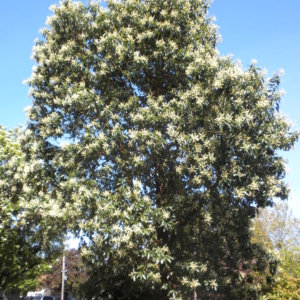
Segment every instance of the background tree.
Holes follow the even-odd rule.
[[[291,210],[290,210],[287,201],[282,203],[276,203],[272,208],[262,209],[259,210],[259,213],[255,219],[253,228],[254,230],[253,242],[260,244],[264,246],[278,250],[283,249],[288,250],[299,249],[300,245],[300,239],[299,241],[300,231],[300,220],[294,217]]]
[[[22,192],[23,184],[21,174],[24,164],[24,155],[21,150],[18,142],[19,130],[11,131],[7,131],[0,125],[0,267],[0,289],[6,292],[25,292],[39,285],[37,278],[41,273],[48,269],[48,265],[45,261],[43,255],[47,254],[40,238],[35,230],[35,224],[34,216],[29,217],[24,211],[22,198],[24,195]]]
[[[65,289],[66,293],[70,293],[78,295],[80,286],[87,281],[88,277],[87,272],[87,268],[83,262],[81,258],[78,250],[75,249],[65,250],[66,260],[66,269],[68,272],[66,273],[67,279],[65,283]],[[58,258],[52,265],[52,271],[43,274],[39,277],[39,281],[43,288],[49,288],[54,291],[61,291],[61,284],[62,272],[61,274],[62,266],[62,258]]]
[[[22,143],[27,160],[41,161],[43,168],[34,170],[37,181],[30,181],[35,200],[27,204],[29,209],[36,202],[42,207],[41,212],[48,223],[59,224],[59,230],[71,230],[76,234],[81,233],[91,241],[81,247],[81,252],[93,267],[95,273],[102,268],[115,279],[97,283],[96,294],[105,289],[107,297],[119,294],[124,299],[130,299],[139,292],[149,290],[160,293],[162,299],[187,299],[195,289],[201,299],[223,297],[230,299],[254,298],[259,296],[260,286],[251,283],[250,275],[244,271],[250,268],[266,268],[267,264],[259,264],[266,259],[255,260],[258,248],[251,245],[250,221],[255,215],[255,208],[271,205],[274,197],[286,200],[289,191],[283,181],[285,174],[284,161],[275,151],[291,149],[300,134],[291,132],[289,123],[277,112],[283,91],[278,91],[282,71],[267,80],[264,72],[255,67],[255,60],[246,71],[228,56],[222,58],[216,49],[218,38],[217,28],[208,14],[209,0],[144,0],[108,1],[108,9],[104,10],[96,3],[91,1],[88,6],[67,0],[51,8],[54,14],[46,20],[49,27],[41,30],[45,39],[36,43],[33,54],[37,64],[31,77],[27,80],[33,99],[32,107],[27,110],[29,122]],[[127,284],[131,278],[131,288],[128,295]],[[260,255],[266,258],[267,254],[260,250]]]
[[[276,203],[272,208],[260,209],[258,215],[253,222],[254,228],[252,242],[260,245],[267,250],[276,251],[279,263],[279,267],[275,277],[271,286],[265,286],[267,299],[300,299],[300,239],[300,220],[293,217],[292,212],[289,208],[287,203]],[[262,285],[264,285],[265,276],[259,279]]]

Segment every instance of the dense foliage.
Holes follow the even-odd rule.
[[[299,133],[291,133],[289,124],[278,112],[282,91],[278,91],[281,72],[268,79],[255,65],[255,60],[246,71],[229,56],[221,57],[216,48],[218,40],[217,28],[208,14],[209,0],[138,0],[108,1],[108,9],[103,9],[95,1],[84,7],[83,3],[66,0],[51,8],[54,14],[46,20],[49,27],[40,30],[46,39],[36,42],[33,53],[36,64],[31,77],[27,80],[33,100],[32,106],[27,109],[29,125],[22,139],[22,147],[36,180],[30,180],[26,186],[27,208],[42,207],[35,212],[45,220],[47,234],[69,230],[89,238],[90,242],[82,245],[81,252],[95,274],[107,274],[106,280],[93,276],[89,291],[106,299],[110,297],[122,299],[188,299],[195,289],[200,299],[222,298],[235,299],[259,297],[261,286],[253,283],[249,270],[267,268],[268,254],[251,242],[250,222],[255,215],[255,207],[264,207],[272,204],[274,196],[286,200],[289,191],[283,181],[285,174],[284,160],[275,151],[290,149],[298,138]]]
[[[42,240],[35,230],[34,225],[36,224],[34,219],[29,217],[29,214],[25,214],[23,207],[22,179],[20,176],[23,170],[24,156],[21,151],[18,141],[19,131],[7,131],[0,125],[0,289],[5,292],[14,291],[27,291],[35,288],[38,284],[37,276],[49,268],[42,256],[43,251]]]

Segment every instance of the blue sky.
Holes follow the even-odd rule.
[[[224,41],[218,46],[221,54],[233,54],[235,59],[241,59],[244,66],[250,65],[251,59],[257,59],[259,67],[268,69],[270,75],[279,68],[283,68],[286,74],[283,78],[281,87],[285,89],[287,93],[283,98],[281,110],[293,120],[300,122],[299,82],[300,78],[300,0],[284,0],[215,0],[210,9],[210,13],[216,16],[220,32]],[[48,9],[51,4],[59,2],[55,0],[11,0],[0,2],[1,17],[0,22],[0,64],[1,68],[0,77],[0,123],[8,128],[12,128],[25,123],[26,119],[23,110],[31,101],[27,97],[28,87],[22,85],[22,81],[31,75],[31,70],[33,63],[30,58],[33,41],[36,37],[40,37],[38,30],[44,26],[46,18],[50,13]],[[298,148],[288,153],[283,153],[291,170],[286,179],[292,190],[292,197],[289,201],[290,206],[293,210],[295,216],[300,217],[300,151],[298,142]]]
[[[220,27],[218,31],[222,34],[223,42],[218,47],[221,54],[233,53],[233,59],[241,59],[244,67],[250,64],[251,59],[255,58],[258,62],[257,66],[268,70],[268,75],[272,75],[273,72],[280,68],[285,69],[285,76],[282,77],[282,82],[281,86],[287,93],[283,97],[281,104],[281,111],[285,114],[292,120],[296,121],[300,128],[300,93],[299,89],[300,85],[300,0],[290,0],[286,1],[278,0],[215,0],[211,6],[210,13],[216,16],[217,19],[216,24]],[[282,156],[288,160],[288,166],[291,170],[286,179],[292,189],[291,198],[289,204],[293,211],[294,215],[300,218],[300,143],[298,142],[296,149],[287,153],[283,151]]]

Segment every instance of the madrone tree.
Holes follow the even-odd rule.
[[[95,273],[103,269],[110,277],[95,283],[97,276],[93,277],[94,291],[104,298],[127,299],[160,297],[164,299],[188,299],[195,291],[200,299],[224,298],[229,299],[258,297],[260,288],[244,271],[254,265],[263,269],[265,256],[257,258],[250,240],[249,224],[256,208],[271,205],[274,197],[286,199],[289,191],[282,180],[285,176],[284,161],[275,151],[291,149],[300,134],[291,132],[289,123],[278,113],[280,98],[284,92],[278,90],[280,71],[267,80],[264,72],[257,68],[254,62],[245,70],[229,56],[220,56],[216,48],[218,40],[217,28],[208,14],[209,0],[136,0],[108,1],[106,10],[94,1],[85,6],[81,3],[65,0],[50,8],[55,13],[46,20],[48,27],[41,30],[45,40],[37,40],[32,53],[36,63],[32,75],[27,81],[33,101],[27,112],[29,122],[22,144],[28,160],[42,161],[44,170],[34,169],[38,181],[31,181],[32,199],[44,208],[37,213],[56,218],[61,227],[88,237],[90,242],[80,248]]]

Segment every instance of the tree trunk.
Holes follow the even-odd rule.
[[[164,290],[163,290],[162,294],[163,292],[163,300],[169,300],[168,291]]]

